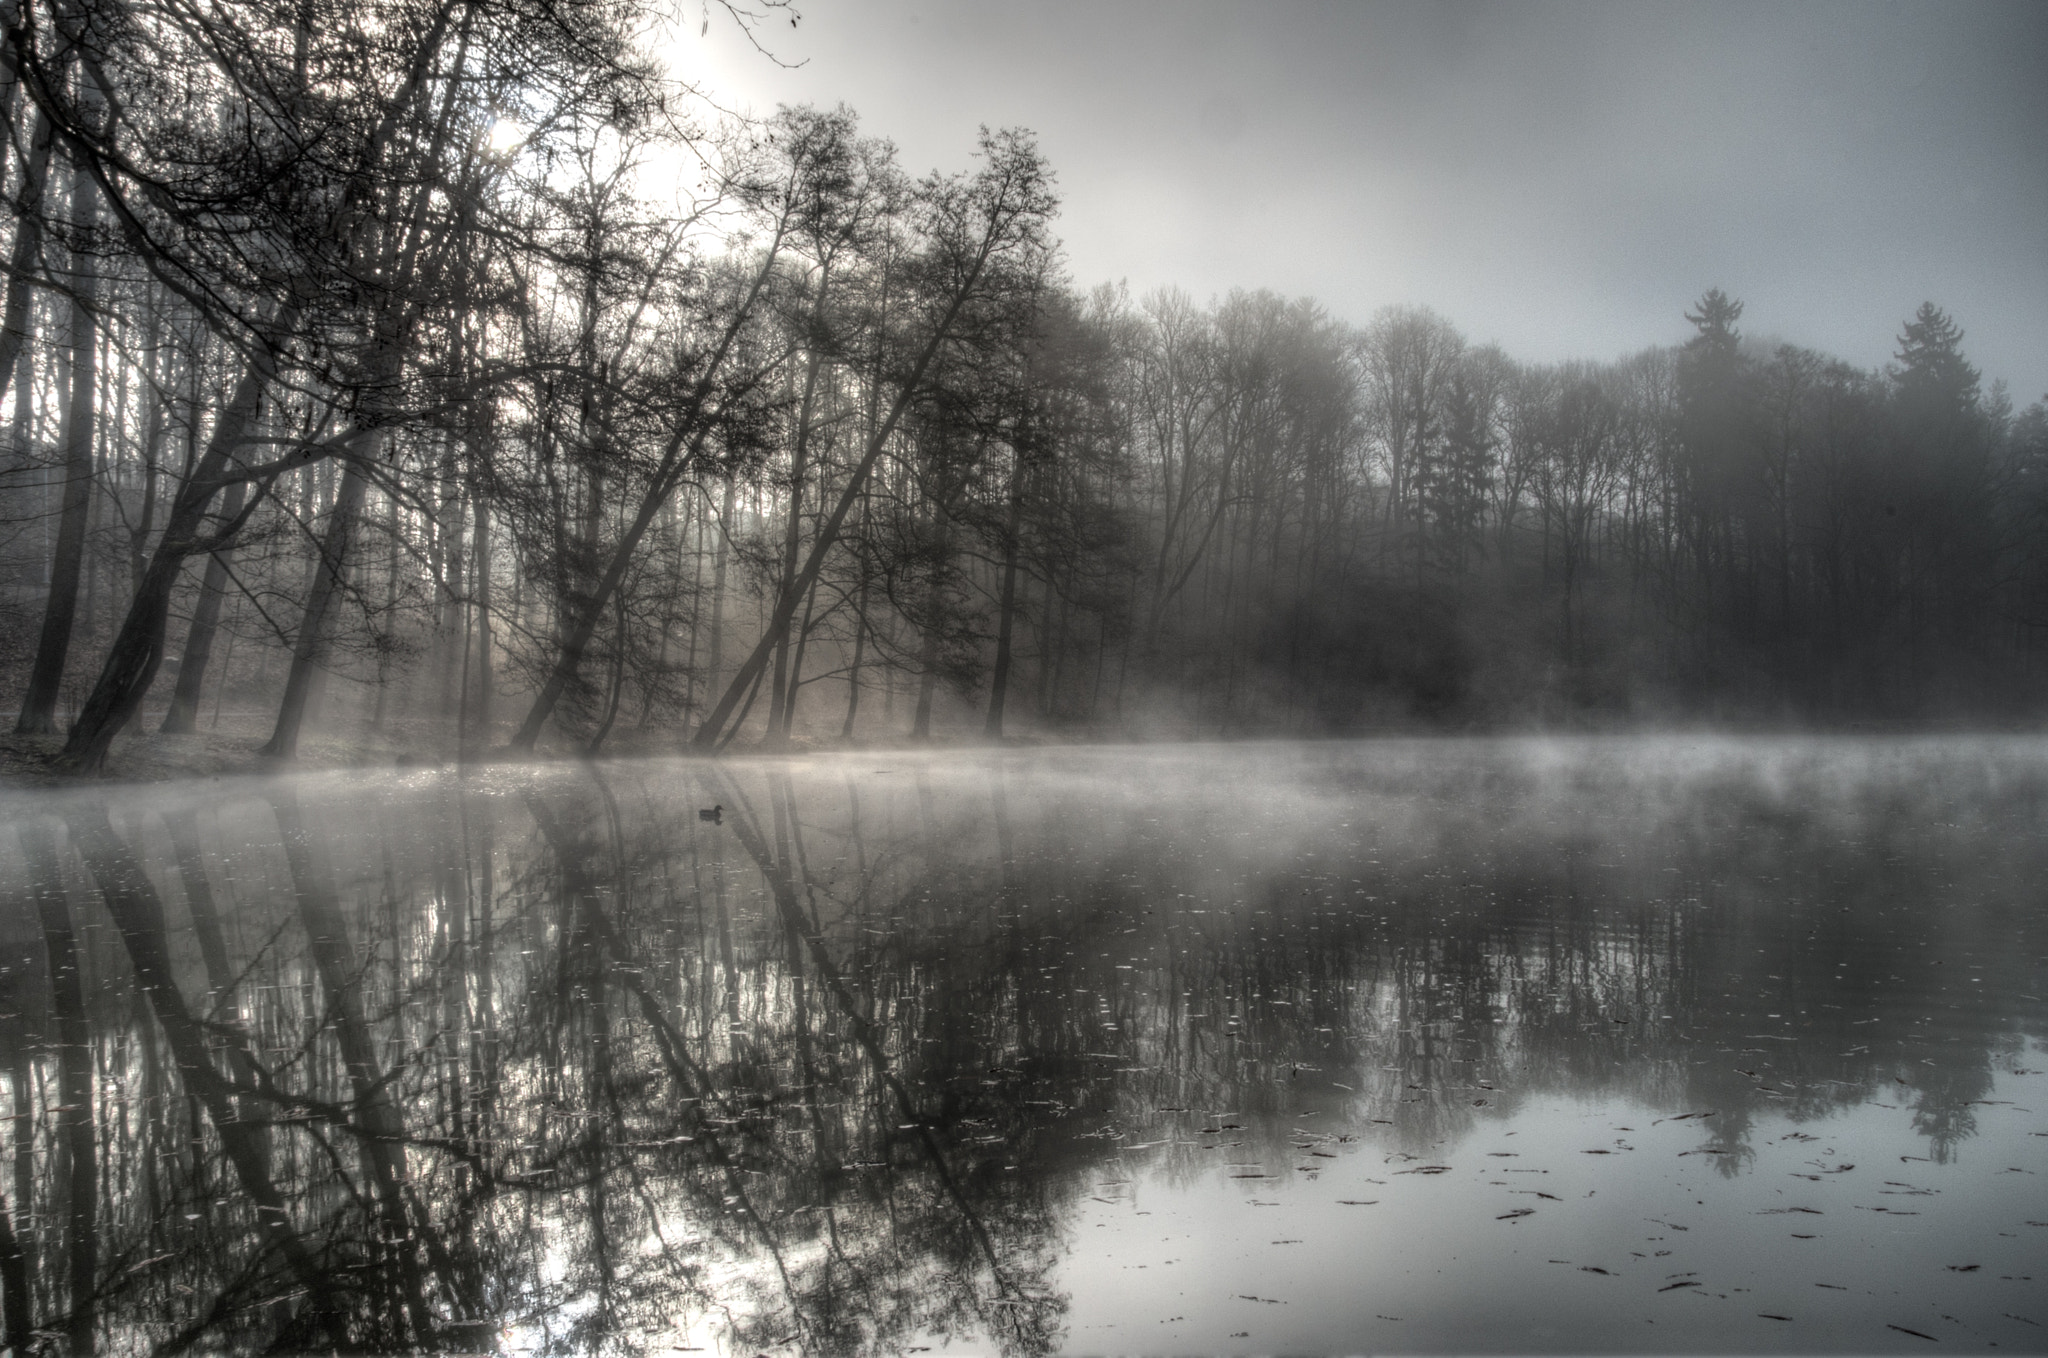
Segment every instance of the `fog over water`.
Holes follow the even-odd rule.
[[[433,1347],[506,1352],[752,1352],[1899,1351],[1940,1343],[2042,1348],[2039,1262],[2048,1243],[2048,920],[2048,743],[2031,739],[1772,741],[1676,737],[1109,748],[342,774],[84,791],[0,802],[0,891],[29,909],[6,915],[0,1010],[11,1245],[0,1244],[0,1284],[43,1328],[108,1351]]]
[[[929,6],[923,0],[470,2],[19,0],[0,14],[0,704],[0,1346],[12,1358],[404,1354],[889,1358],[902,1353],[1884,1353],[1957,1346],[2048,1351],[2048,212],[2048,6],[2023,0],[1630,6],[1561,0]]]

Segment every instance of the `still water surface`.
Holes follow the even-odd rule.
[[[433,1348],[510,1353],[1901,1351],[2048,1347],[2048,742],[1608,739],[1105,749],[337,775],[13,798],[0,803],[0,1041],[7,1323],[110,1352]]]

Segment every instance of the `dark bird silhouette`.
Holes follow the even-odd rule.
[[[722,804],[706,809],[699,809],[698,814],[700,821],[710,822],[715,824],[722,823]]]

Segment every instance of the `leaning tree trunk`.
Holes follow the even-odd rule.
[[[92,314],[98,293],[95,261],[87,250],[73,252],[70,316],[71,387],[64,417],[63,437],[65,476],[61,514],[36,657],[15,727],[18,733],[54,733],[56,709],[76,615],[92,491],[94,438],[94,398],[97,381],[97,336]],[[74,177],[73,227],[81,232],[89,228],[96,193],[87,172],[82,167]]]
[[[295,639],[291,666],[273,735],[258,751],[263,755],[293,760],[314,679],[325,656],[329,620],[336,597],[345,587],[353,539],[369,480],[362,470],[362,458],[374,458],[382,433],[373,429],[356,441],[368,444],[347,460],[327,529],[321,543],[319,567]]]
[[[211,502],[224,483],[229,459],[253,420],[273,370],[259,350],[239,380],[230,402],[218,417],[207,448],[178,491],[156,546],[97,681],[53,766],[69,773],[94,773],[102,767],[110,743],[139,708],[160,664],[167,626],[170,599],[187,557],[206,548],[209,540],[202,532]],[[289,327],[293,314],[288,312],[283,330]]]
[[[887,416],[872,433],[833,510],[820,526],[798,577],[784,583],[766,629],[716,705],[692,738],[692,747],[709,752],[720,748],[727,723],[765,670],[778,636],[786,631],[800,601],[808,595],[843,524],[887,442],[922,385],[927,371],[952,332],[953,326],[978,283],[986,256],[974,267],[952,299],[947,312],[933,330]]]
[[[159,730],[165,734],[190,734],[196,732],[196,717],[226,589],[227,571],[225,560],[228,549],[224,548],[209,555],[197,604],[191,621],[169,709]],[[229,487],[218,516],[223,523],[232,522],[241,511],[246,487],[240,481]]]
[[[790,486],[781,577],[785,583],[795,577],[800,559],[804,478],[808,468],[808,452],[819,375],[824,355],[815,345],[809,354],[791,456]],[[794,704],[794,683],[788,667],[790,645],[789,630],[786,624],[775,641],[768,730],[764,743],[777,744],[786,741],[791,724],[789,708]],[[823,286],[819,293],[822,307]]]

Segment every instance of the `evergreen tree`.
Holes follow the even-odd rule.
[[[1910,420],[1954,427],[1969,420],[1979,409],[1980,374],[1963,356],[1960,348],[1964,332],[1943,310],[1931,302],[1922,302],[1913,319],[1905,324],[1896,355],[1897,362],[1890,370],[1904,414]]]

